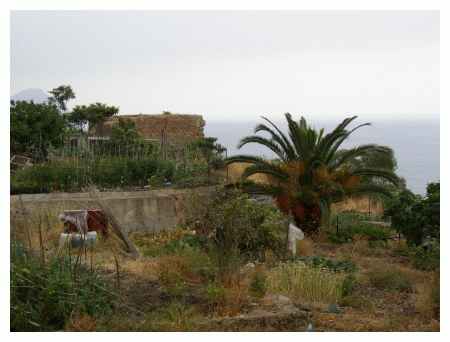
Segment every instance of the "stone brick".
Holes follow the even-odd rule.
[[[141,114],[137,115],[125,115],[115,116],[104,121],[91,128],[89,132],[91,136],[105,137],[110,136],[112,127],[120,119],[132,120],[136,125],[137,131],[144,139],[148,139],[161,141],[164,133],[168,144],[178,145],[188,143],[204,136],[204,128],[205,122],[201,115],[167,114],[150,115],[148,114]]]

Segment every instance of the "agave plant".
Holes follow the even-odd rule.
[[[307,233],[314,233],[318,232],[322,219],[328,216],[331,204],[342,200],[346,197],[357,194],[372,193],[390,195],[385,183],[397,184],[399,178],[390,170],[375,167],[365,168],[356,167],[352,161],[369,153],[376,152],[382,154],[392,152],[389,148],[374,144],[367,144],[344,150],[340,149],[341,145],[353,132],[362,127],[370,125],[370,123],[361,124],[351,129],[346,128],[358,117],[354,116],[345,119],[333,130],[326,135],[323,129],[317,130],[310,126],[303,117],[297,122],[293,120],[290,114],[286,112],[285,116],[288,124],[288,134],[283,133],[270,119],[262,117],[266,123],[257,125],[254,131],[255,135],[247,136],[240,141],[238,148],[250,143],[254,143],[262,145],[274,152],[277,158],[273,160],[267,160],[258,156],[244,155],[236,155],[227,159],[225,163],[230,164],[238,162],[251,164],[242,174],[242,184],[247,185],[248,190],[272,195],[281,211],[292,216],[298,226]],[[262,183],[243,182],[249,177],[255,174],[264,174],[269,181]],[[269,138],[256,134],[260,132],[269,133]],[[369,182],[370,179],[384,180],[385,182]],[[363,176],[365,181],[361,182]]]

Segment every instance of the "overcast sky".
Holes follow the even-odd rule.
[[[284,112],[327,115],[360,114],[399,115],[439,113],[439,12],[312,12],[302,11],[276,12],[83,12],[13,12],[11,18],[11,94],[27,88],[40,88],[47,90],[62,84],[71,84],[78,98],[72,104],[86,104],[97,101],[120,106],[120,114],[172,112],[203,114],[206,120],[253,120],[263,113],[277,118]]]

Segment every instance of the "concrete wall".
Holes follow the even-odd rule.
[[[207,197],[213,188],[209,187],[202,188],[177,190],[170,189],[132,192],[103,192],[96,195],[102,203],[110,208],[121,225],[126,232],[137,231],[158,231],[172,228],[184,221],[187,209],[195,194],[197,200]],[[50,194],[16,195],[11,196],[11,215],[22,212],[24,208],[28,215],[48,214],[52,219],[65,210],[75,209],[96,208],[95,201],[88,193],[52,193]]]

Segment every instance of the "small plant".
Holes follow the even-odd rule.
[[[206,290],[206,297],[209,304],[212,310],[215,310],[218,306],[223,305],[226,299],[226,292],[224,287],[220,284],[216,282],[211,282],[207,285]]]
[[[401,270],[397,269],[390,267],[392,268],[384,269],[378,268],[369,272],[368,277],[371,285],[378,289],[382,290],[406,292],[412,292],[412,284],[409,278]]]
[[[336,260],[330,259],[320,256],[301,256],[294,259],[305,263],[310,266],[320,268],[324,268],[336,272],[352,272],[356,271],[356,265],[350,260]]]
[[[354,274],[348,274],[344,279],[342,285],[342,296],[345,297],[351,295],[354,291],[356,287],[357,282],[355,277]]]
[[[268,285],[267,282],[267,277],[263,271],[259,270],[257,270],[253,275],[253,276],[251,280],[249,288],[249,292],[253,297],[258,298],[262,298],[266,294]]]

